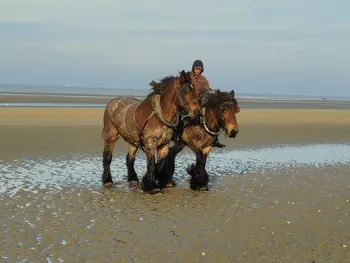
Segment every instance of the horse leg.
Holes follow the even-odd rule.
[[[209,146],[197,151],[196,156],[196,164],[194,165],[195,164],[190,165],[187,169],[188,174],[191,176],[190,183],[190,188],[193,190],[208,190],[208,187],[209,177],[205,169],[207,157],[211,149],[211,146]]]
[[[138,150],[138,147],[132,144],[129,144],[128,155],[127,153],[126,160],[126,164],[128,173],[128,177],[129,187],[138,187],[139,183],[139,181],[136,172],[134,168],[135,159],[137,150]]]
[[[166,188],[171,188],[176,186],[176,184],[174,180],[173,181],[173,177],[175,170],[175,160],[177,155],[185,146],[186,145],[182,144],[175,147],[171,147],[166,157],[159,164],[157,171],[161,176],[160,175],[160,179],[159,183],[161,186],[161,188],[165,187]]]
[[[146,174],[142,179],[142,187],[143,191],[152,193],[152,194],[160,192],[159,191],[159,190],[155,180],[155,147],[153,148],[147,147],[146,150],[147,166],[147,170]]]
[[[118,135],[116,130],[112,124],[108,124],[104,126],[103,131],[104,144],[103,157],[103,169],[102,182],[103,186],[107,188],[111,188],[113,186],[113,182],[110,170],[110,166],[112,159],[112,155],[115,144],[119,136]]]
[[[115,141],[111,141],[105,142],[105,146],[103,152],[103,169],[102,182],[103,186],[107,188],[111,188],[113,184],[113,182],[110,170],[110,166],[112,159],[112,155],[114,147],[116,140]]]
[[[155,178],[159,180],[160,189],[166,187],[168,180],[167,181],[168,171],[168,164],[167,166],[168,161],[167,157],[169,152],[169,144],[162,146],[157,149],[157,162],[155,170]]]

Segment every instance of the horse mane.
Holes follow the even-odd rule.
[[[156,82],[152,80],[149,84],[152,88],[152,90],[151,92],[147,97],[151,96],[155,94],[159,94],[169,86],[169,84],[173,83],[178,77],[179,76],[176,76],[168,75],[159,80],[159,82]]]
[[[221,104],[227,102],[232,102],[238,105],[238,103],[235,97],[234,91],[229,92],[225,92],[221,91],[218,89],[217,89],[213,92],[206,92],[203,94],[202,105],[203,106],[210,108],[217,107]]]

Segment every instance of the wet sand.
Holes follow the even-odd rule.
[[[16,108],[0,108],[0,140],[2,149],[0,153],[1,159],[12,159],[30,156],[36,157],[57,156],[71,154],[96,154],[101,153],[103,148],[102,129],[103,109],[89,108],[39,108],[20,107]],[[274,109],[246,109],[238,114],[240,129],[237,139],[230,139],[224,135],[220,135],[220,139],[229,149],[236,148],[269,146],[271,145],[317,143],[333,143],[350,142],[350,111],[344,110],[319,110],[309,109],[305,110],[295,109],[278,110]],[[119,140],[114,151],[126,153],[127,145],[123,140]]]
[[[317,167],[311,165],[283,167],[274,167],[263,172],[229,173],[217,179],[211,191],[198,193],[188,190],[188,181],[181,181],[177,188],[156,196],[151,196],[135,191],[125,192],[124,186],[118,186],[114,189],[106,190],[97,185],[86,187],[38,187],[34,189],[23,187],[14,196],[5,192],[0,195],[0,261],[9,262],[313,262],[350,262],[350,222],[349,218],[350,198],[350,162]],[[43,159],[67,158],[76,154],[95,156],[101,154],[103,145],[101,134],[103,109],[45,108],[0,108],[0,166],[14,162],[21,166],[21,159]],[[262,110],[246,109],[239,114],[240,132],[236,139],[221,138],[229,150],[291,144],[336,143],[350,143],[350,110]],[[126,145],[120,140],[115,153],[126,154]],[[3,177],[16,176],[7,170]]]
[[[1,196],[0,232],[2,240],[0,254],[6,262],[311,262],[350,262],[350,222],[349,217],[350,165],[323,168],[304,168],[272,171],[265,175],[255,174],[224,178],[213,191],[196,193],[186,189],[182,185],[159,196],[145,195],[139,192],[125,192],[120,189],[105,190],[99,187],[91,189],[74,188],[52,189],[30,191],[20,190],[15,197]]]
[[[65,96],[55,95],[40,95],[36,94],[28,95],[14,95],[16,94],[8,95],[1,95],[0,93],[0,103],[56,103],[102,103],[106,104],[113,98],[110,96],[89,96],[79,95],[81,96],[75,95],[77,96],[69,95]]]

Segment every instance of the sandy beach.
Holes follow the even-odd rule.
[[[192,192],[186,180],[178,181],[178,187],[156,196],[146,195],[138,191],[127,191],[122,184],[111,190],[103,189],[98,181],[70,187],[48,182],[32,186],[31,182],[24,182],[22,187],[9,186],[19,172],[31,178],[38,165],[55,171],[63,177],[64,163],[75,155],[82,159],[80,166],[88,165],[90,156],[101,162],[103,143],[101,135],[103,108],[65,108],[5,107],[0,109],[0,185],[7,189],[0,194],[0,262],[221,262],[340,262],[350,262],[350,162],[332,163],[325,165],[304,165],[271,167],[258,171],[249,170],[243,173],[227,170],[217,177],[210,192]],[[350,111],[331,109],[244,109],[238,116],[240,131],[235,140],[223,136],[219,139],[227,145],[225,155],[246,149],[259,149],[272,146],[295,145],[350,144]],[[112,166],[123,166],[127,145],[120,139],[114,153],[121,156],[122,163],[112,162]],[[99,178],[103,172],[87,167],[84,176]],[[210,173],[215,173],[216,167],[212,164]],[[230,166],[226,161],[217,166]],[[220,149],[214,152],[219,157]],[[63,160],[58,165],[56,160]]]
[[[16,158],[31,156],[62,155],[72,153],[91,154],[99,154],[103,149],[102,130],[103,109],[97,108],[52,108],[30,107],[0,108],[0,138],[2,150],[0,154],[1,159]],[[324,143],[350,142],[350,110],[343,110],[287,109],[283,110],[273,109],[245,109],[237,115],[240,127],[240,131],[237,139],[232,140],[221,134],[220,139],[230,148],[256,147],[285,144]],[[123,140],[119,140],[114,151],[123,153],[127,151],[127,145]]]

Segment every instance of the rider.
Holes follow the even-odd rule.
[[[204,70],[203,62],[200,60],[196,60],[193,62],[192,69],[192,70],[190,74],[191,78],[191,81],[195,88],[196,94],[198,96],[200,95],[201,91],[206,91],[206,90],[210,91],[214,90],[210,88],[209,83],[206,77],[203,75],[202,74]]]
[[[208,81],[206,77],[202,74],[204,70],[204,66],[202,61],[200,60],[195,60],[192,66],[192,70],[190,74],[191,78],[191,81],[194,86],[196,94],[196,96],[200,96],[201,93],[207,91],[213,91],[213,90],[210,86]],[[182,133],[184,129],[184,123],[182,119],[181,119],[177,128],[177,132],[175,140],[175,144],[176,146],[180,144],[180,140]],[[218,137],[217,136],[214,142],[213,147],[217,147],[222,148],[226,146],[222,144],[218,141]]]

